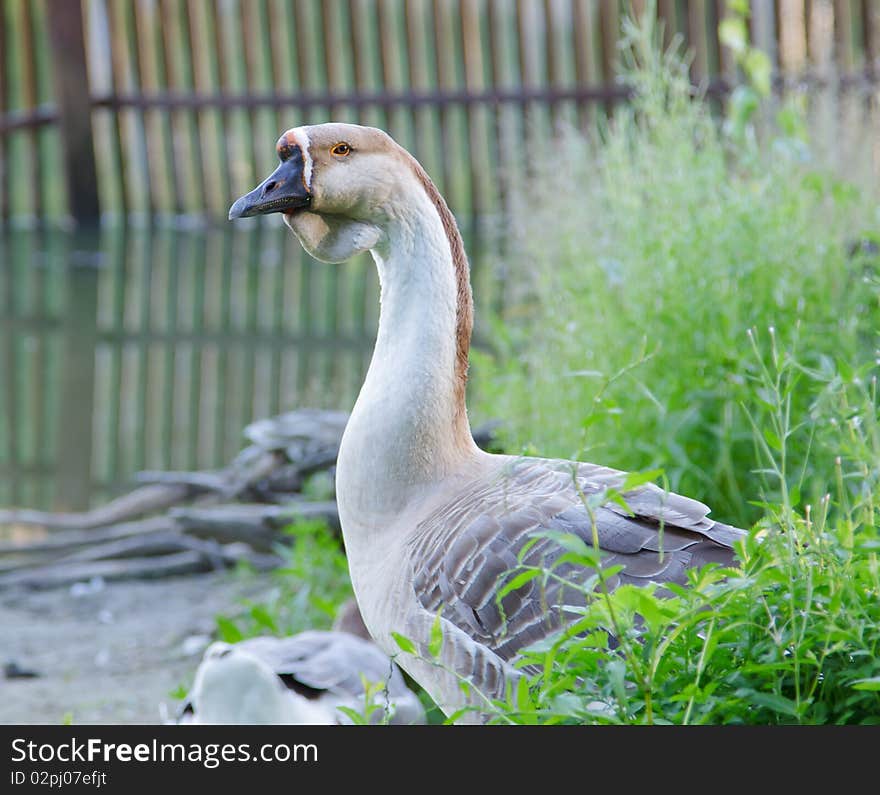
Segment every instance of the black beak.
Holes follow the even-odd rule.
[[[286,156],[280,165],[267,179],[251,192],[239,198],[231,207],[228,216],[230,220],[277,212],[285,212],[308,206],[311,196],[304,179],[304,162],[302,152],[298,146],[290,146],[285,149]]]

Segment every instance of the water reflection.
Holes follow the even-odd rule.
[[[85,508],[131,485],[131,473],[143,469],[203,469],[222,465],[242,447],[241,429],[253,419],[301,406],[350,408],[365,372],[374,339],[378,310],[376,276],[367,257],[343,266],[327,267],[305,256],[293,237],[274,224],[204,229],[116,227],[91,237],[52,231],[0,230],[0,504],[70,510]]]
[[[242,428],[254,419],[305,406],[350,410],[368,366],[378,319],[378,285],[372,260],[365,255],[343,266],[327,266],[306,256],[293,236],[277,223],[255,222],[207,228],[113,226],[92,234],[0,228],[0,505],[62,510],[83,510],[131,487],[133,473],[146,469],[207,469],[222,466],[243,447]],[[495,282],[485,257],[477,262],[478,238],[465,234],[471,255],[476,303],[488,309]]]

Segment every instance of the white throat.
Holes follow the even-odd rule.
[[[337,491],[343,527],[375,528],[401,512],[409,500],[453,472],[476,451],[464,413],[463,394],[456,372],[458,285],[450,244],[438,211],[424,190],[417,186],[401,198],[381,244],[371,251],[378,269],[381,288],[381,308],[377,341],[369,369],[344,435],[337,465]]]

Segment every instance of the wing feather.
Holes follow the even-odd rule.
[[[505,661],[514,658],[519,651],[565,625],[587,599],[580,585],[596,572],[560,558],[566,550],[550,535],[535,536],[548,531],[574,534],[592,547],[595,533],[602,553],[602,567],[621,566],[620,571],[606,579],[609,589],[624,583],[687,583],[687,569],[710,562],[735,565],[734,544],[746,531],[708,519],[709,509],[702,503],[648,484],[623,494],[629,512],[614,501],[588,510],[588,498],[608,488],[621,488],[626,474],[595,465],[530,458],[512,459],[499,476],[481,480],[425,519],[416,530],[409,548],[415,593],[424,610],[440,614],[475,641],[490,648]],[[498,600],[499,589],[521,566],[554,568],[555,578],[532,578]]]

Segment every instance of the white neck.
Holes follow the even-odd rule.
[[[370,526],[388,516],[399,513],[413,495],[451,474],[476,450],[467,422],[462,381],[465,373],[457,373],[456,361],[458,352],[457,318],[460,291],[450,243],[436,207],[421,188],[414,185],[411,195],[401,197],[381,243],[372,252],[378,270],[381,288],[381,308],[377,341],[368,372],[343,437],[337,468],[337,491],[343,525]]]

